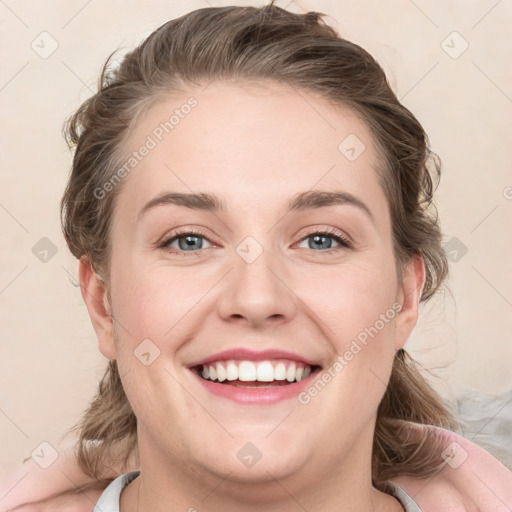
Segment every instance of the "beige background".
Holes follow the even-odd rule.
[[[0,100],[2,109],[0,213],[1,236],[0,297],[0,477],[20,463],[44,440],[57,447],[63,432],[78,420],[96,387],[107,360],[98,352],[95,335],[75,280],[77,263],[69,254],[60,231],[58,206],[67,178],[71,157],[59,132],[65,118],[94,91],[100,69],[106,56],[117,47],[130,48],[164,22],[199,7],[230,5],[262,5],[256,2],[216,1],[44,1],[7,0],[0,4],[0,37],[4,52],[0,80]],[[510,60],[512,5],[509,1],[343,0],[283,0],[277,5],[297,11],[316,10],[330,14],[330,21],[344,36],[369,50],[385,68],[394,90],[428,130],[433,148],[443,158],[444,170],[437,201],[446,243],[455,236],[468,252],[451,264],[452,274],[446,291],[424,309],[407,348],[428,368],[434,368],[434,384],[449,398],[457,397],[465,388],[496,395],[512,389],[512,196],[511,149],[512,80]],[[46,262],[39,261],[31,249],[45,236],[57,247],[57,253]],[[40,53],[51,49],[51,37],[59,44],[54,53],[43,59],[31,46],[32,42]],[[468,43],[468,49],[454,58]]]

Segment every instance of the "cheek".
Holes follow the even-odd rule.
[[[207,289],[207,284],[204,279],[189,271],[179,271],[163,267],[153,268],[136,264],[124,268],[123,272],[118,272],[116,294],[114,298],[114,306],[116,315],[119,321],[134,338],[148,337],[157,340],[163,340],[178,323],[186,323],[185,315],[197,305],[199,299]]]
[[[307,304],[321,320],[315,323],[321,330],[321,336],[328,340],[333,352],[333,359],[328,369],[333,385],[329,387],[333,394],[333,403],[344,403],[365,409],[369,418],[373,413],[375,404],[380,401],[389,377],[394,357],[395,335],[395,324],[400,308],[396,301],[397,283],[393,260],[381,258],[372,264],[368,262],[360,265],[347,266],[337,272],[332,272],[328,278],[314,281],[318,286],[313,288]]]
[[[331,339],[339,339],[341,349],[348,340],[355,337],[366,328],[372,326],[379,319],[381,314],[388,312],[388,317],[392,316],[391,321],[396,315],[393,309],[389,312],[395,300],[397,289],[397,281],[392,262],[381,259],[371,262],[362,260],[356,264],[351,264],[317,274],[314,278],[307,279],[303,278],[303,282],[298,288],[303,291],[298,293],[305,301],[308,307],[323,321],[318,324],[323,326]],[[386,327],[392,322],[387,321]]]

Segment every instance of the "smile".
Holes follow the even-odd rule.
[[[191,371],[201,383],[205,389],[214,395],[244,404],[272,404],[297,396],[321,370],[320,366],[307,364],[283,359],[258,361],[238,360],[219,361],[192,367]]]
[[[236,360],[220,361],[202,365],[201,376],[207,380],[222,382],[226,381],[261,382],[286,381],[289,382],[300,381],[310,375],[312,367],[306,363],[284,360],[267,360],[255,362],[247,360],[240,361]]]

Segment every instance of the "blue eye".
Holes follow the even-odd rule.
[[[194,230],[175,233],[169,238],[162,242],[158,247],[166,249],[171,248],[170,252],[176,254],[183,253],[196,253],[204,248],[202,240],[208,240],[204,233]],[[312,239],[312,243],[308,243],[308,249],[323,249],[320,251],[313,251],[316,252],[330,253],[343,248],[347,249],[352,247],[350,242],[346,238],[336,231],[325,230],[323,231],[317,230],[302,238],[300,242],[310,239]],[[329,239],[335,240],[339,245],[333,248]],[[171,247],[175,242],[179,243],[177,247]]]
[[[309,249],[316,248],[327,249],[319,252],[329,252],[338,248],[332,248],[332,242],[329,242],[329,238],[335,240],[337,243],[345,248],[350,248],[351,246],[348,240],[336,232],[328,231],[315,231],[314,233],[310,234],[300,240],[302,242],[311,238],[312,242],[307,244]]]
[[[183,232],[174,234],[173,236],[162,243],[159,247],[171,247],[171,243],[178,242],[178,247],[179,251],[170,251],[175,253],[180,251],[187,252],[194,252],[203,249],[203,243],[197,241],[202,239],[207,240],[203,233],[196,231],[192,230],[192,231]]]

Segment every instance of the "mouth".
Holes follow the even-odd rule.
[[[199,364],[189,368],[207,390],[215,395],[242,403],[270,404],[296,396],[311,382],[322,369],[320,365],[311,365],[300,362],[287,360],[257,361],[239,360],[228,360],[205,364]]]
[[[190,369],[204,380],[229,385],[234,385],[242,387],[252,387],[260,385],[266,387],[273,385],[286,385],[306,379],[310,374],[315,372],[321,368],[320,366],[285,360],[256,362],[244,360],[246,361],[227,360],[211,364],[199,364]]]

